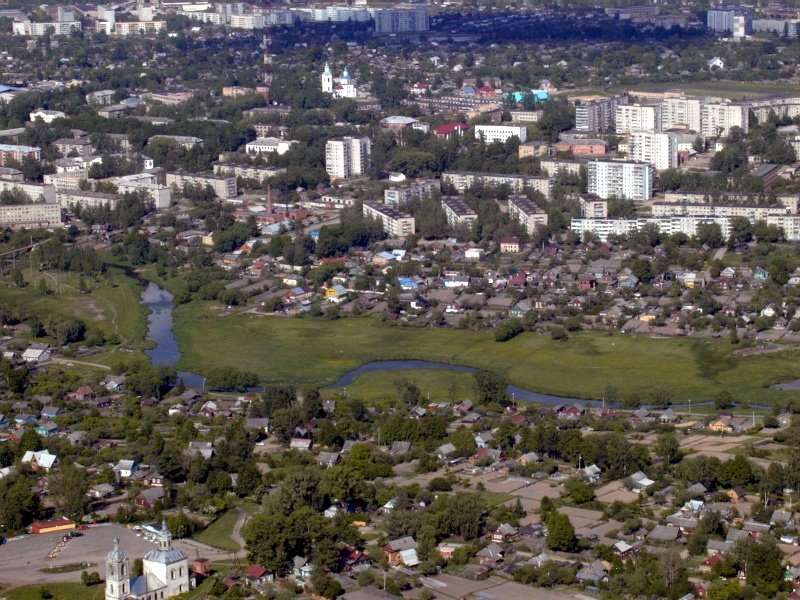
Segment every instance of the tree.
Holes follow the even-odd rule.
[[[505,376],[497,372],[484,369],[481,369],[475,372],[475,380],[479,401],[482,403],[496,402],[501,404],[507,402],[507,398],[506,389],[508,384]]]
[[[574,528],[567,516],[557,512],[552,514],[547,521],[548,534],[546,539],[548,546],[552,549],[557,551],[572,552],[577,549],[577,541]]]
[[[681,458],[680,446],[677,437],[674,432],[666,432],[658,436],[655,446],[654,451],[662,460],[666,464],[671,464],[676,462]]]
[[[60,466],[50,477],[50,490],[53,498],[60,512],[72,519],[77,519],[83,516],[88,500],[87,496],[88,486],[88,481],[84,470],[77,468],[71,461],[64,461]]]
[[[591,486],[584,482],[576,479],[571,479],[565,483],[565,490],[570,498],[578,505],[584,504],[594,499],[595,494]]]

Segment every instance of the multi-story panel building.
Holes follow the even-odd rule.
[[[0,179],[0,192],[7,191],[14,191],[19,192],[27,196],[33,203],[55,203],[55,188],[51,185],[44,185],[22,181],[4,180]]]
[[[219,198],[235,198],[238,194],[236,177],[202,174],[166,173],[166,185],[170,187],[175,187],[180,190],[187,186],[211,187]]]
[[[215,175],[225,175],[243,178],[244,179],[251,179],[263,182],[286,172],[286,168],[271,167],[255,165],[244,165],[229,163],[216,163],[213,167]]]
[[[673,133],[661,132],[635,131],[630,134],[631,157],[635,160],[652,164],[658,170],[677,168],[678,163],[677,136]]]
[[[166,21],[132,21],[128,22],[114,22],[111,34],[118,36],[141,35],[154,35],[166,28]]]
[[[661,126],[660,105],[652,104],[640,104],[621,105],[616,107],[615,124],[615,129],[616,133],[630,133],[634,131],[655,131],[659,130]]]
[[[155,176],[149,173],[140,173],[116,178],[113,182],[117,187],[118,192],[123,194],[130,192],[144,192],[151,200],[157,209],[169,208],[172,198],[172,191],[170,187],[160,184]]]
[[[693,98],[682,96],[673,98],[665,98],[661,103],[661,129],[664,130],[683,127],[691,131],[701,132],[702,106],[702,101],[698,98]]]
[[[404,237],[415,234],[415,219],[409,215],[401,212],[394,208],[385,204],[374,202],[364,202],[362,212],[365,216],[377,219],[381,221],[384,231],[389,235],[393,237]]]
[[[647,163],[631,161],[610,161],[592,160],[587,163],[588,185],[588,192],[596,195],[603,199],[615,198],[639,201],[645,201],[652,198],[652,193],[655,170],[653,166]]]
[[[230,17],[230,27],[233,28],[251,30],[265,28],[266,20],[265,16],[257,14],[232,14]]]
[[[577,160],[550,158],[549,159],[540,159],[540,168],[545,174],[551,177],[557,177],[562,174],[580,175],[581,169],[587,163]]]
[[[677,216],[718,217],[742,217],[752,220],[764,220],[769,216],[778,216],[792,214],[790,208],[779,204],[775,205],[721,204],[693,203],[653,202],[652,213],[654,217]]]
[[[371,150],[371,144],[369,138],[344,137],[329,140],[326,145],[326,170],[331,178],[345,178],[364,174],[369,166],[369,158]]]
[[[413,183],[400,186],[387,188],[384,192],[384,203],[391,204],[397,206],[414,199],[432,196],[439,188],[439,182],[435,180],[421,180]]]
[[[375,21],[375,32],[381,34],[412,33],[428,31],[430,27],[430,19],[428,9],[423,7],[400,7],[396,8],[373,9],[373,17]]]
[[[57,189],[55,194],[57,203],[64,209],[72,210],[76,208],[92,208],[106,206],[112,209],[116,208],[119,203],[122,199],[121,195],[89,191],[70,189]]]
[[[665,192],[663,202],[674,203],[697,204],[711,203],[728,204],[740,203],[752,206],[763,204],[763,194],[736,192],[722,192],[710,194],[706,192]],[[776,201],[791,214],[797,214],[800,209],[800,194],[776,194]]]
[[[717,33],[732,33],[734,29],[734,18],[736,14],[736,8],[728,8],[712,9],[707,11],[707,28]]]
[[[59,36],[65,36],[69,35],[74,31],[76,32],[81,31],[82,26],[80,21],[52,22],[34,22],[24,21],[22,22],[16,22],[12,23],[12,31],[14,35],[20,35],[38,37],[43,37],[48,34]]]
[[[54,203],[38,202],[31,204],[0,205],[0,227],[8,227],[12,229],[44,229],[63,226],[60,204]]]
[[[86,102],[91,106],[104,106],[113,104],[114,102],[115,90],[107,89],[86,93]]]
[[[728,135],[732,127],[739,127],[746,133],[749,127],[749,106],[746,104],[734,103],[709,103],[702,106],[701,134],[706,137],[724,137]]]
[[[508,212],[510,219],[517,221],[524,227],[528,235],[533,235],[537,228],[547,226],[548,222],[548,215],[537,205],[525,196],[513,195],[508,197]]]
[[[800,97],[779,97],[750,101],[748,106],[760,123],[762,123],[769,119],[771,113],[773,113],[778,117],[787,117],[792,119],[796,117],[800,116]]]
[[[442,173],[442,183],[453,187],[458,193],[462,193],[475,186],[492,187],[506,186],[513,193],[519,194],[529,189],[540,192],[549,199],[556,180],[546,177],[538,177],[526,175],[471,172],[458,171]]]
[[[18,145],[0,144],[0,166],[3,166],[12,160],[20,164],[25,158],[31,158],[37,161],[41,160],[41,149],[38,147],[34,147],[22,145]]]
[[[596,219],[605,219],[608,215],[608,202],[593,194],[581,194],[579,198],[581,212],[581,216],[585,218]]]
[[[471,229],[477,225],[478,219],[477,213],[467,205],[464,201],[457,197],[449,196],[443,196],[441,199],[441,204],[447,218],[448,224],[454,227],[463,226],[467,226]]]
[[[151,137],[148,140],[148,145],[156,141],[165,141],[173,143],[187,150],[190,150],[195,147],[202,147],[204,143],[203,139],[193,136],[170,135],[159,134]]]
[[[595,99],[576,104],[576,123],[575,128],[577,131],[598,132],[603,132],[615,127],[616,110],[619,105],[627,103],[627,97],[619,96],[614,96],[609,98]]]
[[[731,232],[731,219],[726,217],[706,217],[677,216],[673,217],[612,218],[599,218],[595,219],[583,218],[572,218],[570,229],[582,237],[587,232],[594,234],[602,241],[607,241],[610,235],[629,235],[648,225],[656,225],[662,234],[667,235],[682,233],[690,237],[696,236],[699,224],[714,224],[719,225],[723,236],[727,239]]]
[[[504,143],[509,139],[513,137],[517,137],[520,143],[524,142],[527,138],[527,128],[524,126],[513,126],[485,124],[483,125],[475,125],[474,130],[476,139],[481,139],[487,144],[498,142]]]
[[[752,29],[754,33],[772,33],[792,39],[798,37],[798,31],[800,28],[800,21],[783,19],[754,19],[752,22]]]

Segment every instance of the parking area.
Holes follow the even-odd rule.
[[[131,561],[142,556],[155,547],[154,543],[137,536],[135,532],[120,525],[112,524],[90,527],[84,531],[82,536],[72,539],[55,559],[50,560],[46,558],[55,545],[61,540],[63,534],[32,535],[21,539],[13,539],[0,547],[0,582],[15,585],[21,585],[60,581],[80,581],[81,568],[73,572],[48,574],[41,571],[43,568],[74,564],[86,561],[93,564],[85,570],[99,572],[102,578],[105,570],[104,559],[113,546],[114,537],[120,538],[120,547],[130,556]],[[174,544],[184,550],[192,559],[196,554],[195,546],[189,546],[185,542],[179,541]]]

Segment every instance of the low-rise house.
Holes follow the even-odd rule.
[[[58,407],[52,406],[44,406],[39,416],[43,419],[47,419],[51,420],[62,414],[62,409]]]
[[[649,542],[657,543],[674,542],[681,536],[680,528],[671,526],[658,526],[646,535]]]
[[[495,543],[492,543],[487,546],[476,553],[476,559],[479,565],[494,567],[502,561],[504,555],[502,547]]]
[[[113,485],[106,483],[101,483],[95,485],[91,487],[87,493],[88,496],[95,499],[102,499],[110,496],[114,493],[115,489]]]
[[[290,448],[300,450],[310,450],[313,444],[311,432],[304,428],[298,427],[295,430],[290,440]]]
[[[740,433],[746,431],[748,428],[748,420],[743,417],[735,417],[731,415],[721,415],[716,419],[711,421],[708,425],[708,429],[711,431],[725,433]]]
[[[456,447],[451,443],[447,443],[442,445],[436,449],[436,454],[439,459],[445,459],[449,457],[457,451]]]
[[[406,454],[410,451],[412,446],[411,442],[405,441],[394,441],[390,449],[389,454],[393,456],[397,456]]]
[[[10,425],[10,422],[7,416],[3,414],[0,414],[0,430],[8,429]]]
[[[319,466],[326,468],[331,468],[337,464],[338,464],[341,458],[339,452],[320,452],[317,456],[316,461]]]
[[[794,528],[796,524],[792,512],[780,509],[776,509],[771,516],[769,523],[773,526],[777,526],[779,525],[785,528]]]
[[[296,581],[297,582],[304,585],[310,580],[313,574],[313,565],[307,558],[296,556],[293,560],[293,574]]]
[[[49,350],[40,348],[28,348],[23,352],[22,357],[23,360],[28,363],[39,363],[48,361],[50,358],[50,354]]]
[[[390,565],[394,565],[405,564],[403,559],[401,553],[405,551],[412,550],[416,553],[417,544],[413,537],[409,536],[396,539],[388,542],[383,548],[383,552]]]
[[[655,481],[649,479],[643,472],[639,471],[629,476],[633,484],[633,491],[637,492],[637,493],[645,490],[649,487],[655,484]]]
[[[583,566],[576,575],[576,580],[582,583],[586,583],[597,584],[603,581],[607,581],[610,568],[609,564],[600,560],[596,560],[591,563]]]
[[[505,543],[509,543],[517,540],[520,536],[518,529],[507,523],[503,523],[490,534],[491,541],[498,544]]]
[[[59,426],[55,423],[51,421],[46,421],[38,424],[35,428],[36,433],[40,436],[45,438],[49,437],[53,437],[57,435],[60,431]]]
[[[269,434],[269,428],[270,422],[269,418],[247,418],[245,422],[245,426],[247,430],[253,431],[257,431],[265,434]]]
[[[165,496],[165,492],[163,487],[152,487],[141,490],[136,496],[134,501],[136,506],[149,510],[153,510],[157,505]]]
[[[733,488],[726,491],[726,495],[732,503],[738,503],[744,501],[746,494],[742,488],[737,486]]]
[[[244,577],[247,586],[258,586],[274,581],[274,574],[263,566],[257,564],[255,565],[251,565],[245,569]]]
[[[56,465],[58,460],[57,456],[45,449],[40,451],[26,451],[21,460],[21,464],[27,464],[34,471],[42,470],[48,472]]]
[[[215,453],[214,447],[212,442],[198,441],[190,441],[186,453],[188,456],[200,456],[207,460],[211,459]]]
[[[437,551],[444,560],[448,561],[452,558],[455,551],[464,546],[465,545],[461,543],[447,542],[441,542],[437,547]]]
[[[129,459],[125,459],[119,461],[112,469],[118,479],[126,479],[131,478],[138,469],[138,464],[135,460]]]
[[[584,477],[591,482],[597,481],[600,477],[601,473],[601,469],[597,465],[593,464],[588,466],[581,469],[581,472]]]

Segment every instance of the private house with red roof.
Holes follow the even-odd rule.
[[[459,137],[469,130],[469,125],[458,122],[453,122],[451,123],[434,128],[434,135],[439,138],[450,139],[451,136],[459,136]]]

